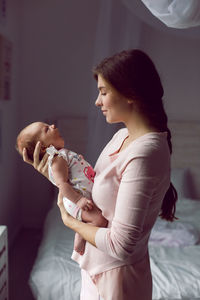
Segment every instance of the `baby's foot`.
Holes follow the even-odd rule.
[[[86,241],[77,233],[75,234],[74,245],[74,250],[77,252],[81,255],[83,255],[85,251],[85,245]]]

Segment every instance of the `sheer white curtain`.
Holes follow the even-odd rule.
[[[104,58],[109,56],[124,49],[137,48],[139,47],[140,34],[141,22],[138,18],[133,16],[130,10],[119,0],[101,0],[101,5],[99,13],[98,28],[97,27],[94,60],[94,66]],[[87,151],[87,159],[94,165],[102,149],[121,125],[117,124],[111,124],[106,123],[105,118],[95,106],[94,103],[98,93],[97,90],[96,83],[94,80],[92,87],[92,93],[89,116],[89,135]]]
[[[177,28],[188,28],[200,25],[200,1],[198,0],[158,0],[160,1],[152,0],[142,0],[142,1],[151,12],[155,16],[159,19],[165,24],[170,27]],[[131,5],[135,1],[133,0],[123,0]]]

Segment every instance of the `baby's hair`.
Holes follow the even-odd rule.
[[[22,152],[24,148],[26,148],[28,159],[29,157],[29,160],[33,161],[33,155],[35,148],[36,144],[37,144],[38,140],[37,138],[28,134],[24,134],[22,130],[17,137],[16,143],[15,147],[19,154],[22,156]],[[45,153],[44,149],[47,147],[42,146],[41,149],[39,156],[40,161],[43,157]]]

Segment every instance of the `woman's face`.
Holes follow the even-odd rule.
[[[131,111],[131,107],[130,103],[133,101],[126,98],[122,95],[111,85],[100,75],[98,75],[98,86],[99,94],[97,99],[95,103],[96,106],[100,107],[103,114],[106,118],[107,123],[111,123],[126,122],[128,117],[130,116]]]

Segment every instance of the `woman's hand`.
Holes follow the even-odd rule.
[[[66,226],[70,226],[69,225],[74,219],[66,210],[63,203],[63,197],[61,193],[58,194],[57,204],[59,208],[61,213],[61,217],[63,222]]]
[[[49,154],[48,156],[47,152],[43,157],[41,161],[39,160],[39,156],[41,147],[41,143],[39,141],[36,145],[33,156],[33,161],[29,160],[27,153],[26,148],[23,149],[23,158],[24,162],[25,162],[31,165],[40,173],[48,179],[49,179],[48,174],[48,162],[47,162]]]

